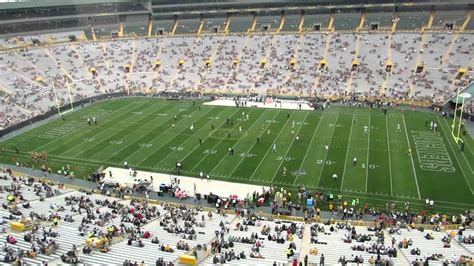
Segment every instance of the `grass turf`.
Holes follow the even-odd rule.
[[[86,176],[101,166],[122,166],[125,160],[130,166],[149,171],[172,173],[177,159],[182,161],[184,175],[197,176],[200,171],[210,175],[212,179],[218,179],[258,184],[282,186],[291,190],[301,186],[311,190],[332,191],[378,205],[394,200],[401,202],[409,201],[421,208],[425,198],[435,199],[438,209],[450,212],[457,212],[468,208],[474,204],[473,190],[474,184],[474,140],[465,136],[465,152],[460,152],[449,131],[451,121],[431,113],[395,110],[389,110],[386,116],[378,109],[335,107],[322,111],[305,111],[202,106],[199,110],[191,101],[169,102],[161,99],[133,98],[101,102],[66,116],[66,120],[58,119],[1,143],[0,161],[6,163],[24,162],[32,165],[30,151],[45,151],[49,154],[46,165],[56,171],[69,164],[77,177]],[[432,133],[425,124],[426,119],[439,123],[438,133]],[[89,126],[85,120],[97,116],[98,126]],[[231,146],[235,152],[233,156],[227,154]],[[228,117],[233,124],[225,123]],[[410,146],[413,154],[407,154]],[[332,174],[337,174],[338,178],[334,180]],[[18,155],[15,150],[17,146],[20,151]],[[358,163],[352,163],[355,156]],[[275,152],[271,147],[276,143]],[[369,131],[364,132],[365,125]]]

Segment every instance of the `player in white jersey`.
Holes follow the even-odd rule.
[[[400,132],[401,130],[400,124],[397,124],[397,131]]]
[[[193,123],[190,127],[190,130],[193,131],[194,130],[194,126]]]
[[[242,128],[243,127],[239,126],[239,132],[242,133]]]
[[[364,126],[364,133],[367,134],[368,132],[368,126]]]
[[[276,152],[276,144],[275,142],[272,146],[273,153],[274,152]]]

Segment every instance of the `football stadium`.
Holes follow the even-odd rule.
[[[41,0],[33,1],[0,1],[0,220],[0,263],[18,265],[360,265],[474,265],[474,93],[474,2],[467,0],[334,0],[261,0],[179,1],[157,0]]]

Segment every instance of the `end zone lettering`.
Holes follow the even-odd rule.
[[[412,134],[415,144],[416,151],[419,163],[420,163],[420,168],[427,171],[436,171],[451,172],[455,172],[456,170],[448,153],[446,146],[443,142],[442,138],[438,132],[424,131],[412,131]]]

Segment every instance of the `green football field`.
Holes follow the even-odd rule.
[[[385,115],[381,109],[334,107],[321,111],[308,111],[202,106],[200,110],[189,101],[166,101],[162,99],[136,98],[101,102],[67,115],[64,120],[58,119],[1,143],[0,162],[13,164],[17,161],[32,164],[30,151],[46,151],[48,155],[46,165],[56,171],[69,164],[77,177],[86,176],[101,166],[123,166],[124,161],[134,168],[156,172],[174,173],[175,164],[179,159],[183,165],[183,175],[197,176],[200,171],[214,179],[268,185],[293,189],[303,186],[312,191],[330,191],[357,198],[380,206],[393,199],[399,202],[411,201],[413,205],[421,207],[426,198],[434,199],[439,210],[458,212],[474,206],[474,140],[465,136],[465,147],[462,153],[449,132],[451,121],[431,113],[392,109]],[[427,119],[438,124],[438,132],[433,132],[425,124]],[[87,118],[97,117],[98,126],[87,125]],[[234,148],[234,155],[229,155],[228,148]],[[233,122],[227,125],[226,118]],[[355,156],[358,163],[352,163]]]

